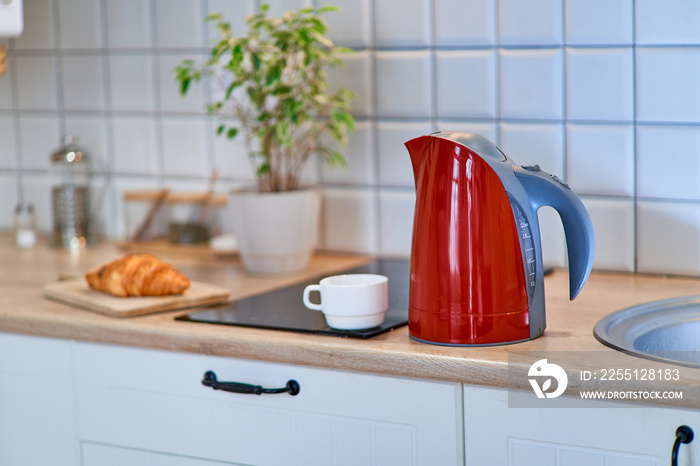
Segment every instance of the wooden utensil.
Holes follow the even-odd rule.
[[[156,196],[146,216],[143,220],[141,224],[137,229],[133,237],[134,241],[143,241],[149,228],[155,217],[165,201],[169,193],[169,189],[162,189],[157,192]]]

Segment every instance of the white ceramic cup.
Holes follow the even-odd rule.
[[[319,284],[310,285],[305,288],[303,294],[303,302],[307,308],[323,312],[329,327],[346,330],[356,330],[370,328],[378,326],[384,321],[386,311],[388,307],[388,278],[382,275],[370,274],[348,274],[327,277],[320,280]],[[310,301],[310,293],[314,291],[318,291],[320,295],[320,305]]]

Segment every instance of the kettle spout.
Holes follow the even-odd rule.
[[[414,180],[418,180],[421,165],[427,154],[429,144],[433,136],[420,136],[422,137],[414,138],[404,143],[409,153],[411,159],[414,176]]]

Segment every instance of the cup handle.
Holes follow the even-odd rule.
[[[310,301],[309,296],[312,291],[318,291],[320,296],[321,287],[317,284],[308,285],[304,290],[303,295],[303,302],[306,307],[313,310],[322,311],[322,303],[316,304]]]

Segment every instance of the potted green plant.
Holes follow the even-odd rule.
[[[217,134],[232,139],[242,134],[245,139],[248,155],[257,177],[257,188],[232,194],[231,201],[234,223],[244,264],[248,270],[262,273],[291,271],[304,268],[315,246],[321,193],[300,184],[300,176],[305,164],[316,155],[329,164],[345,164],[344,154],[337,149],[347,143],[348,132],[354,128],[354,120],[349,111],[354,94],[343,87],[332,93],[327,80],[327,68],[344,64],[337,55],[353,51],[335,46],[327,35],[328,27],[321,15],[337,7],[309,8],[286,12],[280,17],[267,17],[268,5],[262,5],[257,13],[247,17],[247,36],[237,37],[220,13],[209,15],[206,20],[215,22],[221,38],[214,44],[209,58],[199,65],[192,60],[183,60],[175,70],[182,96],[186,94],[192,82],[210,75],[220,86],[220,96],[207,105],[209,112],[220,117]],[[297,239],[300,243],[287,245],[290,239]]]

